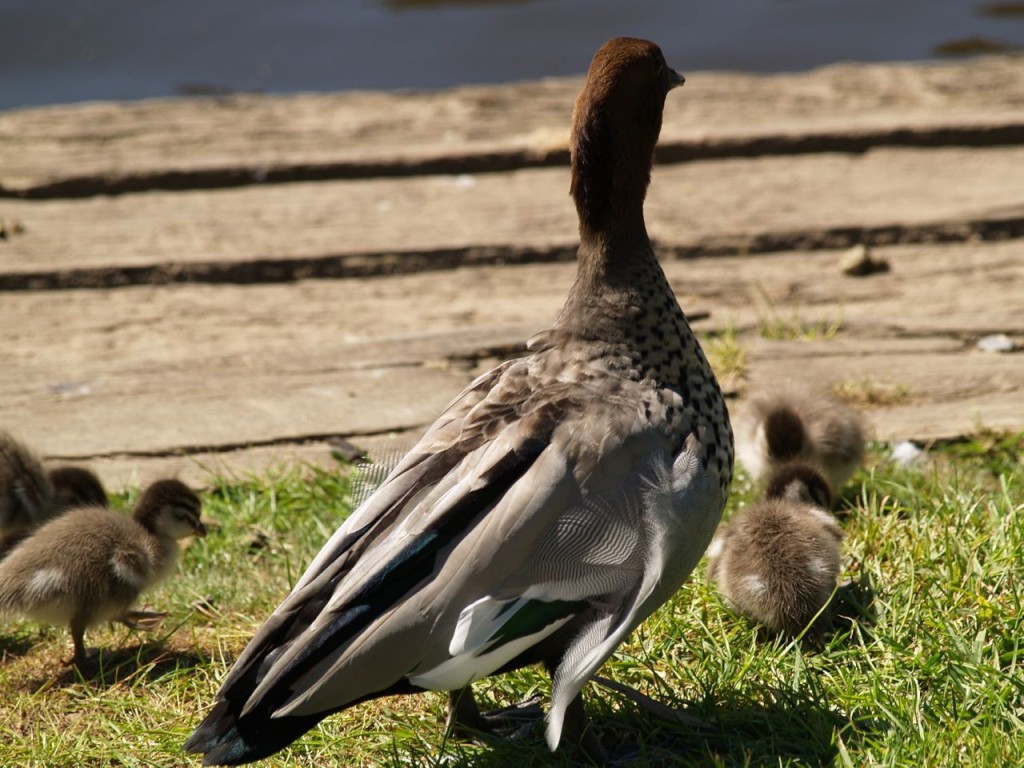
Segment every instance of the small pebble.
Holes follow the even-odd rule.
[[[1005,334],[993,334],[981,338],[977,343],[977,348],[982,351],[989,352],[1006,353],[1015,351],[1015,344],[1013,340]]]
[[[886,260],[873,258],[869,247],[863,244],[859,244],[848,250],[837,263],[841,273],[848,276],[862,277],[877,273],[888,272],[891,267]]]
[[[327,439],[327,443],[330,449],[332,455],[336,460],[346,462],[354,462],[367,459],[367,454],[365,450],[343,438],[335,436]]]
[[[901,441],[894,445],[890,456],[893,462],[900,466],[907,466],[919,460],[924,456],[925,452],[921,447],[910,441]]]

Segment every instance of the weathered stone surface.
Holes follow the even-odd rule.
[[[326,440],[338,435],[375,450],[409,442],[475,374],[522,350],[524,339],[554,319],[574,275],[575,223],[564,168],[533,168],[468,176],[432,175],[157,192],[76,199],[0,200],[0,428],[12,430],[53,459],[90,462],[112,488],[171,472],[201,483],[207,471],[251,470],[295,460],[333,466]],[[1024,353],[985,354],[974,347],[983,335],[1005,333],[1020,350],[1024,337],[1024,143],[1009,140],[1024,107],[1018,59],[988,59],[966,65],[841,67],[787,76],[692,75],[683,99],[670,100],[666,142],[730,141],[734,157],[659,166],[648,198],[649,225],[681,302],[706,338],[729,330],[746,356],[743,366],[723,372],[734,395],[782,377],[870,394],[869,420],[878,439],[945,439],[984,427],[1024,430]],[[557,144],[578,82],[555,82],[417,95],[357,94],[67,107],[0,114],[0,181],[6,185],[45,183],[83,173],[183,171],[234,161],[316,163],[347,157],[394,165],[395,158]],[[991,147],[967,146],[877,146],[862,153],[812,152],[814,132],[853,136],[872,131],[936,136],[954,121],[1007,128]],[[857,279],[835,269],[842,248],[869,241],[891,271]],[[766,135],[785,134],[808,151],[790,157],[762,152]]]
[[[333,176],[421,172],[432,167],[503,170],[537,162],[563,162],[569,116],[582,79],[565,78],[495,87],[469,87],[429,92],[320,94],[155,100],[123,104],[98,103],[0,112],[0,185],[7,190],[24,190],[75,179],[116,180],[163,174],[164,188],[187,188],[190,175],[210,183],[261,183],[279,171],[298,170],[291,178],[324,178]],[[874,143],[936,144],[947,140],[1003,143],[1024,129],[1024,95],[1019,58],[1007,55],[939,65],[903,64],[839,65],[797,74],[761,75],[688,72],[685,97],[668,100],[662,139],[663,153],[687,156],[743,152],[814,151],[842,146],[863,148]],[[62,193],[77,193],[72,183]]]

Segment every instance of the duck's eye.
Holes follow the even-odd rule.
[[[662,75],[665,69],[666,65],[664,59],[660,57],[654,60],[654,71],[657,76]]]

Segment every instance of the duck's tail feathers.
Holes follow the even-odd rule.
[[[312,728],[328,713],[306,716],[272,719],[237,716],[242,705],[222,698],[186,742],[184,748],[187,752],[204,754],[203,765],[241,765],[265,758],[286,747]]]

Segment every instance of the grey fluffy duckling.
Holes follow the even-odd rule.
[[[93,506],[73,508],[40,528],[0,562],[0,615],[22,615],[45,623],[69,625],[74,645],[74,663],[81,666],[87,659],[83,636],[86,628],[111,619],[134,623],[129,609],[141,592],[172,573],[179,550],[178,539],[206,534],[200,518],[200,500],[194,492],[178,480],[161,480],[147,487],[130,517],[106,508]]]
[[[598,759],[602,750],[585,718],[580,690],[622,640],[683,583],[705,551],[720,518],[732,476],[732,432],[720,388],[657,261],[645,228],[643,207],[666,94],[684,82],[651,42],[619,37],[596,53],[573,115],[571,138],[572,192],[580,222],[579,273],[554,327],[530,340],[527,354],[480,376],[452,401],[423,437],[331,538],[237,660],[218,692],[213,708],[185,744],[188,751],[205,753],[204,764],[241,764],[265,757],[287,746],[330,714],[376,697],[430,690],[449,690],[454,724],[476,727],[482,722],[469,685],[486,676],[542,662],[554,679],[545,735],[552,750],[565,738]]]
[[[750,396],[740,409],[735,419],[737,457],[754,479],[765,478],[783,464],[796,461],[812,465],[824,474],[832,489],[837,492],[863,462],[865,439],[862,418],[856,410],[830,394],[792,383],[757,392]]]
[[[772,475],[765,500],[747,506],[718,533],[709,549],[709,576],[733,609],[775,632],[794,637],[800,635],[826,605],[836,587],[840,563],[841,528],[828,510],[832,500],[828,482],[817,470],[807,465],[791,464],[782,467]],[[818,636],[829,624],[828,613],[823,612],[808,634]]]

